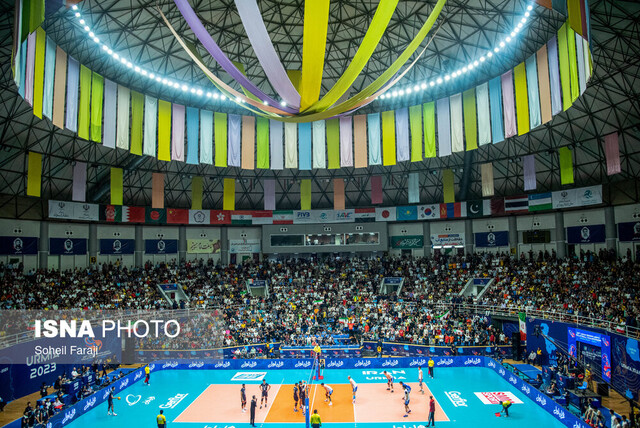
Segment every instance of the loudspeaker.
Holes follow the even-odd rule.
[[[603,382],[596,382],[597,388],[596,386],[596,391],[598,395],[608,397],[609,395],[609,386],[607,383]]]

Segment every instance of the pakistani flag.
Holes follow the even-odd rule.
[[[524,312],[519,312],[518,316],[519,320],[519,324],[520,338],[522,341],[526,340],[526,313]]]
[[[467,217],[473,218],[482,217],[483,215],[483,201],[481,200],[475,200],[473,201],[469,201],[467,204]]]

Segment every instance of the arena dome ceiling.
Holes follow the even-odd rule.
[[[165,203],[168,207],[190,207],[190,178],[196,174],[206,177],[204,207],[222,207],[222,177],[238,178],[236,209],[262,208],[262,178],[277,178],[276,199],[277,209],[299,208],[299,179],[313,179],[312,208],[332,208],[332,178],[346,178],[346,207],[371,206],[369,195],[371,175],[383,175],[384,205],[406,205],[408,172],[421,171],[421,203],[442,202],[441,169],[453,168],[456,178],[456,201],[481,198],[480,163],[493,161],[496,196],[523,194],[522,155],[536,154],[538,191],[561,189],[556,148],[569,145],[574,149],[575,186],[604,183],[607,202],[619,203],[639,200],[640,149],[640,70],[640,4],[633,1],[590,0],[593,74],[585,93],[567,111],[525,135],[474,150],[417,162],[404,162],[392,167],[372,166],[364,169],[344,168],[333,170],[246,170],[162,161],[89,142],[34,116],[30,106],[19,96],[10,69],[13,23],[13,3],[4,0],[0,19],[2,68],[0,80],[0,123],[2,148],[0,152],[0,215],[39,218],[46,211],[41,200],[23,197],[26,184],[26,152],[33,151],[44,153],[42,199],[71,200],[72,161],[88,162],[87,201],[105,203],[109,200],[109,167],[124,167],[125,205],[149,205],[151,200],[151,172],[166,172]],[[159,7],[181,35],[194,44],[211,70],[228,84],[233,81],[201,47],[172,1],[123,1],[85,0],[78,6],[98,36],[140,65],[170,77],[204,87],[212,87],[205,75],[192,62],[170,32],[155,8]],[[513,26],[530,2],[518,0],[449,0],[423,46],[434,36],[425,54],[398,85],[405,86],[451,72],[490,50]],[[75,21],[70,10],[63,8],[49,15],[43,26],[53,40],[82,63],[106,77],[140,92],[198,107],[241,114],[245,112],[231,103],[195,97],[167,88],[124,69],[97,48]],[[535,5],[533,18],[515,43],[511,43],[500,58],[451,83],[415,96],[375,101],[359,112],[381,111],[430,101],[465,89],[497,76],[525,59],[551,38],[566,18],[553,11]],[[326,91],[344,71],[362,39],[377,5],[375,1],[332,1],[322,91]],[[226,55],[245,66],[248,77],[266,93],[274,94],[247,38],[233,0],[190,2]],[[378,48],[351,90],[354,94],[380,75],[415,35],[437,1],[401,1]],[[258,1],[263,19],[280,58],[286,69],[301,69],[304,1]],[[619,131],[622,173],[607,177],[602,136]]]

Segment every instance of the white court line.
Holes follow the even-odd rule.
[[[267,418],[269,413],[272,408],[274,403],[275,403],[277,396],[285,379],[284,376],[280,384],[278,386],[277,384],[277,389],[274,396],[273,395],[272,403],[272,407],[267,407],[267,412],[264,416],[264,420],[263,418],[261,422],[259,422],[261,427],[262,426],[263,426]]]
[[[213,386],[215,385],[213,384],[211,384],[206,388],[197,396],[195,400],[193,400],[171,423],[175,423],[186,410],[194,403],[198,400],[200,396],[206,392],[207,390]]]

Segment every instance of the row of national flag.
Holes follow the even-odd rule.
[[[464,218],[477,218],[498,215],[516,214],[597,205],[602,203],[602,185],[581,188],[527,195],[447,203],[376,208],[362,208],[335,210],[220,210],[140,207],[117,205],[105,205],[49,200],[49,218],[69,220],[99,221],[114,223],[130,223],[192,225],[246,225],[353,223],[380,221],[385,222]]]

